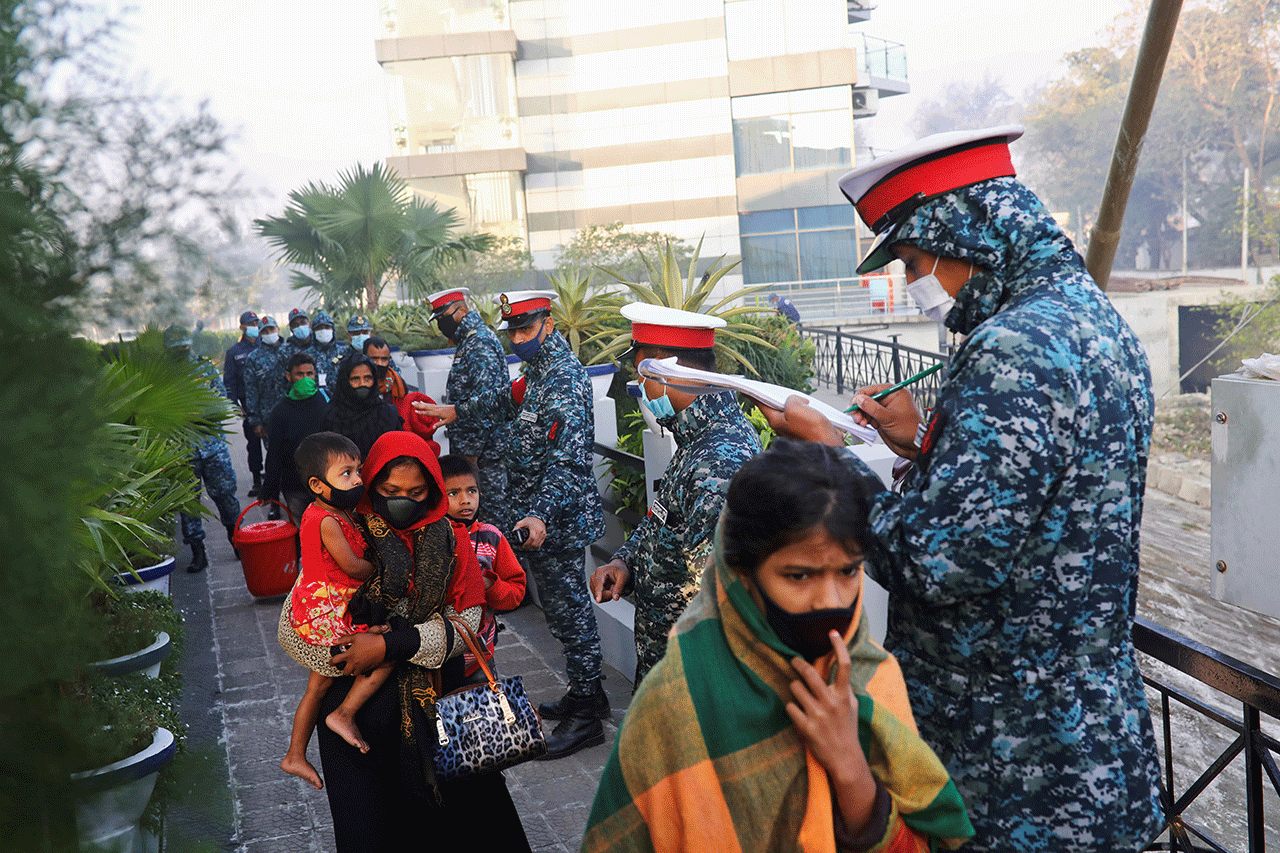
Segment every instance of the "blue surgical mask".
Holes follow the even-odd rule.
[[[371,336],[368,334],[358,334],[351,337],[351,346],[358,352],[362,352],[364,344]]]
[[[311,330],[309,325],[301,325],[291,330],[291,335],[299,340],[306,340],[310,338]]]
[[[665,393],[661,396],[655,399],[648,398],[645,388],[645,383],[641,380],[640,385],[643,404],[659,419],[674,416],[676,413],[668,397]]]
[[[908,293],[924,313],[938,324],[942,324],[954,304],[954,300],[943,287],[936,275],[938,257],[930,274],[921,277],[906,286]]]
[[[244,333],[247,338],[251,340],[258,338],[259,334],[258,326],[250,326],[245,329]]]
[[[538,331],[534,336],[527,341],[520,343],[512,343],[512,350],[522,361],[527,362],[531,361],[538,353],[542,344],[540,337],[545,324],[545,316],[539,326]]]

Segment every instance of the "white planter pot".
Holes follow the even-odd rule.
[[[110,853],[141,853],[152,847],[150,838],[137,824],[151,797],[159,771],[172,760],[176,750],[174,735],[165,728],[157,728],[151,745],[130,757],[98,769],[72,775],[83,791],[76,799],[76,818],[81,845]]]
[[[111,659],[92,663],[91,665],[106,675],[115,676],[141,671],[153,678],[157,678],[163,661],[172,652],[172,641],[167,632],[160,631],[157,635],[155,641],[146,647],[136,652]]]
[[[593,390],[593,399],[599,400],[606,396],[613,381],[613,375],[620,369],[614,364],[591,365],[586,367],[586,371],[591,381]]]
[[[170,556],[161,562],[152,566],[138,570],[136,578],[132,572],[119,573],[113,577],[112,582],[118,585],[123,586],[130,592],[138,592],[152,590],[156,590],[169,595],[170,576],[174,569],[176,560],[174,556]]]
[[[419,371],[427,372],[431,371],[442,370],[447,373],[452,363],[455,350],[451,349],[414,351],[409,353]]]

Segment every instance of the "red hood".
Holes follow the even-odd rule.
[[[372,490],[371,484],[375,476],[392,460],[402,456],[410,456],[421,462],[437,484],[440,501],[431,509],[426,517],[408,530],[413,530],[436,521],[445,516],[449,502],[444,496],[444,484],[437,457],[424,439],[413,433],[401,430],[395,430],[383,434],[375,442],[361,468],[361,476],[367,487],[365,495],[357,507],[357,512],[373,513],[369,495]]]

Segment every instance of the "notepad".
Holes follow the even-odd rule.
[[[703,394],[736,391],[766,406],[782,411],[790,397],[798,396],[841,431],[869,444],[880,443],[879,435],[873,428],[859,424],[849,415],[811,396],[787,387],[751,379],[742,376],[716,373],[678,364],[676,356],[663,359],[643,359],[638,366],[638,371],[644,376],[686,393]]]

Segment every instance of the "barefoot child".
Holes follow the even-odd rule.
[[[336,639],[369,628],[352,624],[347,609],[351,596],[374,571],[374,566],[361,557],[366,545],[350,513],[365,492],[359,471],[360,453],[352,440],[333,432],[318,432],[303,438],[294,456],[299,474],[315,498],[302,515],[300,533],[302,555],[299,578],[291,593],[291,621],[300,638],[312,645],[332,646]],[[295,713],[289,748],[281,764],[282,769],[311,783],[317,790],[323,786],[319,775],[306,758],[306,748],[317,721],[321,699],[333,680],[311,671],[305,693]],[[325,719],[326,726],[363,752],[369,751],[354,721],[354,714],[383,683],[393,667],[389,662],[356,681],[343,703]]]
[[[448,515],[458,539],[470,538],[482,571],[485,588],[485,605],[477,638],[486,652],[486,661],[492,665],[498,625],[492,611],[508,611],[518,607],[523,598],[526,587],[525,573],[503,533],[496,526],[475,520],[480,498],[478,487],[478,472],[474,464],[465,456],[450,453],[439,460],[448,502]],[[472,676],[479,668],[479,664],[468,650],[464,655],[467,676]]]

